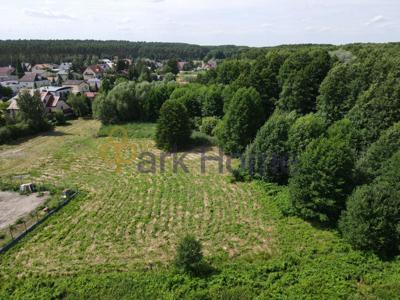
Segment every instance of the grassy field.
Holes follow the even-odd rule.
[[[185,161],[190,173],[186,173],[181,169],[173,173],[171,156],[166,159],[164,172],[160,171],[160,151],[156,150],[151,139],[154,124],[127,125],[128,138],[97,137],[100,125],[97,121],[77,120],[69,126],[59,128],[53,133],[37,137],[14,145],[0,146],[0,176],[3,181],[16,181],[15,176],[26,174],[31,181],[81,190],[83,194],[42,225],[8,253],[0,257],[0,298],[93,298],[134,298],[251,299],[257,296],[261,298],[343,298],[394,299],[400,295],[400,261],[383,262],[374,256],[354,251],[340,239],[337,232],[316,228],[297,218],[284,216],[281,212],[287,202],[287,192],[285,188],[256,183],[230,183],[228,173],[220,175],[217,163],[208,162],[205,175],[200,170],[200,156],[198,148],[187,154]],[[206,278],[192,278],[175,273],[171,266],[177,241],[188,232],[201,240],[207,260],[215,269],[215,273]],[[143,151],[154,153],[158,172],[154,173],[140,173],[137,168],[141,160],[137,155]],[[207,155],[218,155],[218,149],[209,146]],[[102,136],[106,136],[110,129],[102,129]]]

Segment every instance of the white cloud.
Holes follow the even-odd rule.
[[[39,10],[27,9],[23,12],[28,16],[38,18],[53,19],[62,20],[66,20],[70,21],[78,19],[76,17],[66,14],[58,12],[45,9],[43,10]]]
[[[386,21],[386,18],[381,15],[376,15],[378,16],[375,16],[365,23],[365,25],[369,26],[372,25],[384,22]]]

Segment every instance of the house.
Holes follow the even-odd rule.
[[[113,69],[114,67],[114,63],[109,59],[103,59],[99,60],[99,62],[100,63],[102,68],[105,70]]]
[[[69,94],[72,93],[72,88],[70,87],[61,87],[51,86],[48,86],[40,88],[40,92],[48,92],[55,96],[55,97],[59,97],[64,100],[66,100],[67,99]]]
[[[69,75],[69,71],[67,70],[61,70],[57,72],[58,80],[64,81],[68,80]]]
[[[69,87],[72,89],[72,93],[75,94],[82,94],[86,92],[90,91],[89,86],[85,81],[81,80],[66,80],[62,85],[62,87]]]
[[[29,89],[39,88],[43,86],[47,86],[50,85],[50,81],[43,77],[39,74],[30,72],[31,73],[25,73],[25,75],[19,80],[20,88],[31,88]]]
[[[31,72],[34,73],[40,74],[42,75],[46,72],[55,70],[57,67],[57,65],[51,64],[37,64],[33,66]]]
[[[58,111],[62,111],[65,116],[72,116],[73,112],[70,106],[59,96],[55,96],[50,92],[44,91],[40,93],[40,98],[45,108],[47,113],[54,113]],[[19,95],[18,95],[11,99],[11,102],[7,109],[11,116],[15,117],[19,110],[18,104],[17,100],[19,99]],[[33,95],[35,91],[30,89],[29,94]]]
[[[212,59],[213,60],[209,60],[205,65],[204,68],[208,70],[212,69],[216,69],[217,67],[217,61]]]
[[[14,68],[10,66],[8,67],[0,67],[0,82],[14,80],[18,80],[18,78],[16,75],[12,75],[15,74],[15,68]]]
[[[57,68],[57,70],[62,71],[66,71],[68,72],[71,68],[72,70],[72,63],[61,63]]]
[[[100,79],[103,77],[104,71],[105,71],[103,67],[99,65],[91,65],[84,71],[83,76],[86,81],[90,79],[96,78]]]
[[[98,91],[100,88],[102,84],[102,81],[101,80],[97,78],[92,78],[94,79],[89,79],[87,82],[89,85],[91,91]]]
[[[47,91],[45,91],[41,93],[41,99],[48,113],[54,113],[58,111],[62,111],[63,112],[65,116],[72,116],[73,112],[70,106],[59,96],[54,96],[51,92]]]
[[[183,62],[177,62],[178,70],[180,71],[184,71],[184,68],[187,63],[188,62],[185,62],[181,61]]]

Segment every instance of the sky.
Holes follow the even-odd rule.
[[[18,0],[10,1],[2,0],[0,7],[1,20],[0,39],[87,39],[174,42],[181,42],[205,45],[218,45],[229,44],[255,46],[269,46],[282,44],[315,43],[343,44],[357,42],[393,42],[400,41],[400,0],[112,0]]]

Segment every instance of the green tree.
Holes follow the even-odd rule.
[[[189,115],[184,105],[178,100],[167,100],[162,106],[160,111],[160,115],[159,119],[157,123],[156,140],[157,147],[163,150],[168,151],[175,151],[184,147],[189,144],[191,133],[191,125]]]
[[[104,124],[114,124],[119,122],[115,105],[110,101],[108,100],[106,95],[105,95],[101,93],[96,97],[96,99],[93,104],[93,114],[95,118],[99,120]]]
[[[227,113],[217,128],[216,133],[220,145],[223,150],[228,153],[235,154],[243,153],[247,145],[251,143],[260,127],[262,126],[265,121],[265,115],[263,109],[263,107],[259,93],[253,88],[240,88],[235,94],[232,99]]]
[[[0,102],[2,98],[10,99],[12,97],[13,93],[12,89],[8,87],[3,87],[0,83]]]
[[[260,178],[264,180],[283,184],[287,182],[289,171],[288,167],[289,163],[289,157],[288,136],[289,130],[296,119],[297,115],[293,112],[289,114],[276,111],[261,128],[258,132],[254,141],[247,149],[245,155],[245,166],[248,173],[253,177]]]
[[[197,274],[199,270],[203,260],[203,256],[202,247],[201,243],[192,236],[185,236],[179,243],[176,250],[175,262],[175,266],[180,270],[184,272],[192,275]]]
[[[180,101],[186,108],[188,113],[191,118],[200,117],[202,116],[202,104],[205,92],[205,90],[208,88],[201,85],[195,84],[190,84],[185,86],[176,88],[171,95],[169,99]]]
[[[165,68],[164,69],[164,73],[173,73],[175,75],[179,73],[178,62],[176,59],[170,59],[166,64]]]
[[[155,82],[157,83],[152,83],[151,87],[146,96],[143,102],[143,108],[144,120],[154,122],[159,118],[159,113],[161,108],[165,101],[167,101],[177,86],[173,82],[169,83],[161,83]]]
[[[361,137],[360,148],[366,150],[370,144],[374,142],[378,139],[382,132],[390,127],[395,123],[400,121],[400,82],[396,74],[391,73],[387,75],[387,79],[380,83],[372,84],[370,88],[359,97],[355,106],[350,111],[347,116],[353,123],[360,132]]]
[[[207,116],[214,116],[221,117],[223,114],[224,99],[223,96],[223,86],[217,85],[211,85],[209,86],[208,86],[205,92],[203,101],[202,102],[202,115],[206,117]]]
[[[329,72],[320,87],[320,95],[317,100],[318,111],[331,123],[344,117],[349,110],[355,105],[355,98],[350,96],[353,90],[353,86],[351,83],[355,76],[350,64],[339,63],[333,68]]]
[[[27,124],[31,128],[36,131],[46,130],[50,128],[47,118],[45,109],[38,92],[35,92],[32,97],[28,92],[23,92],[25,93],[20,94],[17,100],[17,102],[19,109],[19,116],[22,121]]]
[[[83,117],[91,114],[91,104],[89,99],[84,95],[78,95],[70,94],[67,100],[67,102],[71,107],[76,117]]]
[[[212,116],[213,117],[207,117],[203,118],[201,124],[200,128],[200,132],[212,136],[214,135],[214,131],[220,121],[221,120],[216,117]]]
[[[381,169],[383,164],[389,159],[398,151],[400,150],[400,121],[382,133],[379,139],[370,146],[366,152],[357,162],[357,168],[358,174],[361,178],[360,180],[364,183],[369,183],[371,182],[382,173]]]
[[[290,160],[292,161],[296,160],[299,156],[306,148],[309,143],[314,140],[320,137],[326,131],[327,127],[324,118],[314,113],[310,113],[297,119],[295,123],[291,127],[288,134],[288,145],[290,153]]]
[[[319,94],[319,87],[331,67],[331,59],[327,51],[321,50],[316,50],[314,51],[301,53],[293,55],[287,59],[281,69],[280,78],[283,84],[279,102],[279,107],[284,110],[289,111],[295,110],[302,114],[306,114],[310,112],[316,111],[316,99]],[[293,69],[288,68],[293,66]]]
[[[300,156],[298,162],[291,167],[291,173],[292,177],[289,181],[289,188],[293,207],[299,215],[307,219],[315,220],[323,223],[332,224],[336,223],[340,214],[345,207],[345,203],[347,196],[351,193],[354,186],[354,152],[348,140],[334,137],[329,138],[325,137],[320,138],[311,142]]]
[[[400,176],[399,172],[400,166],[400,152],[397,152],[384,166],[384,175],[376,179],[372,184],[359,187],[352,195],[347,202],[347,209],[342,216],[339,225],[343,237],[357,249],[372,251],[383,257],[388,258],[398,255],[400,248]]]

